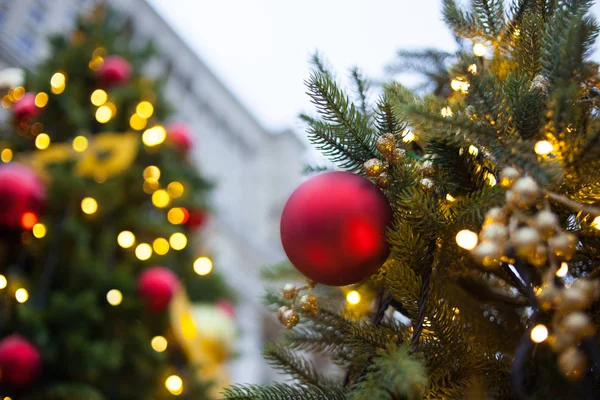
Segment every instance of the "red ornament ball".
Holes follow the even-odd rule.
[[[292,194],[285,205],[281,219],[281,236],[283,247],[290,261],[300,272],[313,281],[327,285],[342,286],[360,282],[378,270],[388,257],[389,249],[385,235],[392,218],[392,210],[385,196],[372,182],[358,175],[346,172],[327,172],[313,177],[299,186]]]
[[[167,141],[173,145],[177,149],[182,152],[186,153],[193,147],[192,134],[189,127],[185,124],[181,123],[172,123],[166,127],[167,135]]]
[[[19,335],[16,334],[6,337],[0,341],[0,383],[5,383],[14,387],[20,387],[28,385],[35,379],[39,372],[41,367],[41,356],[39,350],[27,340]]]
[[[203,210],[190,210],[185,226],[189,229],[193,230],[197,229],[201,227],[205,224],[208,219],[208,214]]]
[[[106,86],[114,86],[123,84],[128,82],[131,77],[132,69],[129,61],[118,55],[113,55],[106,58],[101,68],[98,69],[96,73],[97,78]]]
[[[14,163],[0,165],[0,227],[12,229],[18,229],[22,228],[29,229],[37,222],[37,217],[40,213],[45,201],[45,187],[42,181],[29,167]]]
[[[144,300],[149,310],[156,313],[161,312],[167,308],[173,296],[179,285],[179,281],[176,275],[169,269],[164,267],[156,266],[145,270],[138,276],[138,291],[140,295]]]
[[[222,311],[227,315],[232,318],[234,318],[236,313],[235,308],[231,302],[227,300],[223,299],[219,300],[215,303],[217,309],[221,310]]]
[[[20,122],[21,121],[27,121],[39,115],[42,110],[35,104],[35,100],[36,94],[29,92],[24,94],[22,98],[15,102],[12,107],[12,111],[15,119]]]

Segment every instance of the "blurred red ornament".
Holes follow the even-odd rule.
[[[185,226],[189,229],[193,230],[197,229],[201,227],[205,224],[208,219],[208,213],[203,210],[192,210],[188,211],[189,215],[186,222],[185,221]]]
[[[173,296],[179,285],[179,281],[176,275],[169,269],[164,267],[156,266],[145,270],[138,276],[138,292],[144,300],[149,310],[156,313],[161,312],[167,308]]]
[[[230,301],[223,299],[222,300],[218,300],[216,303],[216,307],[228,315],[232,318],[234,318],[236,313],[233,305]]]
[[[0,341],[0,383],[5,383],[11,386],[20,387],[28,385],[35,379],[39,372],[41,367],[41,356],[39,350],[27,340],[19,335],[16,334],[6,337]]]
[[[358,175],[346,172],[327,172],[313,177],[299,186],[292,194],[285,205],[281,219],[281,238],[284,249],[290,261],[300,272],[313,281],[327,285],[344,286],[362,281],[378,270],[388,257],[389,249],[385,234],[392,219],[392,210],[385,196],[372,182]]]
[[[27,121],[35,117],[40,114],[41,110],[35,103],[36,94],[29,92],[24,94],[22,98],[15,102],[12,107],[12,111],[14,116],[17,121]]]
[[[102,67],[97,70],[96,75],[103,85],[110,86],[120,85],[128,82],[131,77],[132,71],[129,61],[118,55],[113,55],[105,58]]]
[[[193,147],[192,134],[189,127],[185,124],[181,123],[172,123],[166,127],[167,135],[167,141],[173,145],[174,147],[183,152],[186,153]]]
[[[37,217],[40,213],[45,201],[45,188],[43,182],[30,168],[23,165],[12,163],[0,165],[0,227],[6,228],[17,229],[21,228],[30,229],[37,223]]]

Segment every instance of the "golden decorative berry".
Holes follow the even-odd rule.
[[[523,227],[516,230],[511,237],[511,243],[515,248],[518,255],[522,257],[527,257],[531,253],[535,252],[539,243],[541,239],[540,235],[536,229],[529,227]]]
[[[389,187],[390,182],[391,178],[389,174],[387,172],[383,172],[375,179],[375,183],[381,188],[385,188]]]
[[[571,333],[575,336],[576,340],[580,340],[584,338],[591,337],[595,335],[595,329],[593,324],[590,319],[584,312],[577,311],[567,315],[561,322],[561,327],[562,331]]]
[[[482,241],[476,248],[471,251],[472,256],[476,262],[488,268],[494,268],[498,266],[500,262],[501,257],[503,256],[504,250],[503,246],[497,243],[489,241]]]
[[[390,133],[386,133],[378,138],[376,142],[376,146],[380,153],[386,156],[391,154],[395,148],[396,144],[394,135]]]
[[[282,318],[282,322],[285,328],[287,329],[291,329],[297,325],[299,321],[299,317],[298,313],[294,310],[293,309],[289,309],[283,313]]]
[[[398,164],[398,163],[406,158],[406,151],[403,149],[395,148],[387,157],[389,163],[394,164]]]
[[[281,292],[282,297],[287,298],[285,299],[292,300],[296,296],[297,292],[296,286],[288,283],[283,288]]]
[[[563,351],[558,358],[558,366],[563,375],[568,379],[574,381],[581,379],[587,369],[588,363],[585,355],[575,347],[570,347]]]
[[[480,234],[480,239],[483,241],[488,241],[504,243],[508,238],[508,229],[503,224],[497,223],[492,223],[488,225],[485,225]]]
[[[279,308],[277,314],[278,319],[282,324],[284,323],[284,319],[283,319],[285,312],[287,312],[291,308],[287,306],[283,306]]]
[[[316,299],[316,297],[311,295],[304,295],[300,298],[299,303],[299,305],[301,310],[303,314],[308,316],[317,314],[318,309]]]
[[[513,197],[513,201],[515,201],[519,207],[526,208],[531,206],[535,204],[539,198],[541,194],[540,189],[534,179],[530,177],[522,177],[515,182],[512,187]]]
[[[374,158],[367,161],[363,164],[366,174],[372,177],[376,177],[378,176],[383,172],[387,170],[387,168],[386,164],[382,161],[376,158]]]
[[[542,237],[547,238],[555,232],[558,225],[558,217],[552,212],[548,210],[544,210],[539,212],[535,216],[535,226],[538,230]]]
[[[506,212],[503,208],[497,207],[496,207],[489,209],[485,216],[484,224],[491,224],[493,223],[506,224],[507,220],[507,217]]]
[[[501,186],[505,187],[510,188],[514,183],[521,175],[517,169],[512,167],[506,167],[500,171],[500,182]]]
[[[555,256],[561,259],[567,260],[571,259],[574,254],[576,250],[577,239],[576,236],[570,233],[562,233],[548,239],[548,242]]]

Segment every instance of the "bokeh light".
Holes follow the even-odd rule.
[[[182,196],[184,192],[184,187],[182,183],[175,181],[176,182],[172,182],[167,186],[167,190],[169,194],[172,198],[178,198]]]
[[[136,110],[136,114],[145,119],[147,119],[151,117],[154,111],[154,107],[153,106],[150,102],[146,101],[142,101],[137,105]]]
[[[95,106],[99,107],[103,105],[107,102],[108,98],[108,94],[103,90],[101,89],[97,89],[91,94],[90,99],[91,103]]]
[[[123,231],[121,232],[120,232],[117,238],[117,243],[123,248],[131,248],[135,243],[135,235],[130,231]]]
[[[81,136],[81,135],[74,138],[72,144],[73,149],[77,152],[84,152],[88,147],[88,139],[84,136]]]
[[[153,246],[154,252],[155,252],[159,255],[163,255],[167,254],[170,248],[170,246],[168,240],[164,238],[158,238],[153,241]]]
[[[166,379],[165,384],[166,389],[172,394],[174,395],[178,395],[182,393],[183,389],[183,382],[181,378],[179,376],[175,375],[171,375]]]
[[[35,145],[38,149],[43,150],[48,148],[50,144],[51,140],[48,134],[44,133],[40,133],[40,134],[36,136],[35,143]]]
[[[213,264],[210,258],[206,257],[202,256],[204,257],[200,257],[195,260],[193,266],[194,270],[198,275],[203,276],[207,275],[212,271],[213,265]]]
[[[29,294],[27,290],[24,288],[20,288],[16,290],[15,295],[17,302],[22,304],[26,302],[29,298]]]
[[[143,261],[148,260],[152,255],[152,251],[153,253],[152,247],[147,243],[140,243],[136,248],[135,250],[135,254],[138,259]]]
[[[170,202],[170,197],[167,191],[163,189],[160,189],[155,191],[152,195],[152,202],[155,206],[159,208],[163,208],[167,206]]]
[[[96,200],[94,198],[90,197],[85,197],[81,202],[81,208],[84,213],[90,215],[95,213],[98,209],[98,204]]]
[[[157,352],[164,352],[167,348],[168,347],[168,343],[166,339],[162,336],[155,336],[151,341],[151,347]]]
[[[187,237],[182,233],[179,232],[172,234],[169,239],[169,242],[171,246],[174,250],[180,250],[184,249],[187,245]]]
[[[468,250],[472,250],[477,246],[478,242],[478,235],[474,232],[466,229],[458,232],[456,236],[456,241],[459,247]]]
[[[149,147],[157,146],[165,141],[166,137],[166,131],[164,127],[158,125],[145,130],[142,136],[142,140],[145,145]]]
[[[49,98],[48,94],[44,92],[41,92],[37,94],[34,101],[35,101],[35,105],[40,108],[42,108],[46,106],[48,102]]]
[[[354,305],[358,304],[361,300],[360,292],[353,290],[349,292],[348,292],[346,296],[346,300],[349,304]]]
[[[40,223],[37,223],[33,226],[32,231],[34,237],[38,238],[42,238],[46,236],[47,230],[46,226],[44,224]]]
[[[113,289],[109,291],[108,290],[106,297],[107,300],[110,305],[115,306],[116,306],[122,303],[123,297],[122,293],[118,290],[117,289]]]
[[[147,167],[143,170],[143,175],[144,179],[148,179],[153,178],[151,179],[159,180],[161,175],[160,169],[157,167],[152,165]]]
[[[110,121],[113,115],[111,108],[106,105],[103,105],[98,108],[95,115],[96,119],[99,123],[106,123]]]

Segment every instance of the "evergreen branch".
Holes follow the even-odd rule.
[[[267,343],[263,349],[262,354],[266,361],[274,368],[284,373],[288,374],[306,384],[322,386],[334,386],[333,382],[317,372],[313,363],[289,349],[277,343]]]
[[[299,280],[303,279],[303,275],[298,272],[289,261],[283,261],[275,264],[263,266],[260,271],[260,276],[262,280],[274,281],[289,280]]]
[[[359,108],[363,116],[368,120],[369,116],[369,109],[367,96],[370,88],[370,84],[364,77],[361,71],[356,67],[355,67],[350,70],[352,80],[356,94],[358,98],[359,104]]]
[[[471,0],[471,6],[477,16],[480,24],[484,29],[487,35],[490,40],[496,41],[504,27],[504,13],[502,0]]]
[[[292,385],[280,383],[275,383],[269,386],[257,385],[234,385],[223,390],[222,395],[222,399],[237,400],[346,400],[346,391],[340,387],[320,387],[312,385]]]
[[[373,363],[369,366],[365,375],[358,383],[353,386],[349,399],[356,400],[382,400],[397,399],[399,395],[409,399],[417,399],[421,398],[427,385],[427,380],[425,368],[421,360],[409,352],[407,345],[399,347],[392,343],[387,348],[379,351],[377,356],[373,358]]]
[[[456,36],[464,38],[472,38],[483,35],[483,27],[481,27],[478,20],[471,14],[467,12],[463,12],[456,4],[455,0],[443,0],[443,14],[445,22],[452,28]]]

